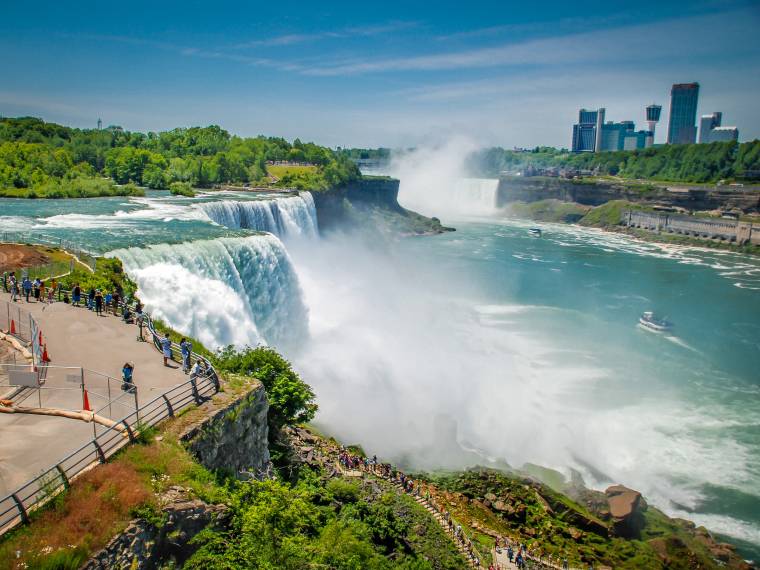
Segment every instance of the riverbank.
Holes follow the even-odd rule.
[[[684,235],[646,230],[622,225],[621,220],[625,211],[655,212],[653,207],[623,200],[613,200],[596,207],[555,199],[546,199],[533,202],[512,202],[505,206],[505,211],[514,217],[544,222],[574,224],[632,236],[649,242],[689,246],[728,251],[745,254],[760,255],[760,246],[755,244],[738,244],[722,240],[700,238]]]

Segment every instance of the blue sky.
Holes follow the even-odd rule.
[[[701,82],[699,114],[722,110],[725,124],[739,126],[741,141],[760,137],[760,2],[738,0],[603,2],[594,0],[522,2],[334,2],[321,4],[286,2],[154,2],[17,2],[4,6],[0,29],[0,116],[32,115],[80,127],[94,126],[98,117],[131,130],[158,130],[182,126],[218,124],[236,134],[296,137],[333,146],[408,146],[453,135],[466,135],[483,144],[569,146],[571,129],[579,107],[606,107],[608,120],[632,119],[643,128],[644,105],[655,102],[664,106],[657,141],[665,141],[669,88],[673,82]]]

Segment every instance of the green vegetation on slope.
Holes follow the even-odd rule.
[[[125,274],[121,261],[117,258],[96,258],[96,270],[92,272],[77,264],[72,272],[66,276],[62,277],[59,281],[63,289],[70,290],[79,283],[84,298],[90,289],[99,289],[103,292],[118,292],[123,296],[133,297],[138,286]]]
[[[475,152],[468,159],[469,167],[473,174],[480,176],[497,177],[500,172],[513,170],[530,165],[537,167],[560,167],[593,170],[597,170],[600,174],[615,175],[625,178],[689,182],[716,182],[722,179],[733,179],[742,178],[747,170],[760,171],[760,140],[745,143],[727,142],[686,145],[666,145],[639,150],[595,153],[574,153],[549,147],[537,147],[531,152],[519,152],[496,147]]]
[[[513,202],[508,204],[508,211],[515,216],[539,221],[556,222],[564,222],[571,223],[580,220],[588,212],[589,208],[580,204],[553,199],[548,199],[529,203],[521,202]]]
[[[182,128],[156,133],[129,132],[114,126],[101,130],[71,128],[28,117],[20,118],[0,118],[0,196],[33,197],[82,197],[136,193],[140,191],[132,186],[116,186],[130,183],[154,189],[168,189],[173,182],[186,183],[193,187],[208,187],[215,184],[268,184],[268,162],[309,163],[312,168],[282,177],[277,185],[313,190],[321,190],[346,183],[359,177],[359,170],[348,158],[325,147],[296,140],[291,143],[281,138],[266,137],[244,138],[234,136],[217,126]]]
[[[242,483],[237,486],[231,500],[232,522],[226,531],[206,530],[194,540],[202,546],[184,566],[190,569],[222,569],[233,568],[278,569],[327,568],[336,570],[371,569],[442,570],[463,568],[464,563],[452,544],[422,508],[406,496],[399,496],[383,483],[355,482],[341,478],[329,478],[320,470],[301,470],[299,480],[291,484],[274,481]]]

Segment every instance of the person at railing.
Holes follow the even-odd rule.
[[[76,283],[73,289],[72,290],[72,304],[75,306],[79,306],[79,304],[81,300],[81,288],[79,283]]]
[[[39,302],[40,298],[40,293],[41,293],[40,289],[42,284],[40,279],[36,278],[33,283],[33,292],[35,300],[35,301]]]
[[[11,275],[10,281],[11,295],[11,299],[14,303],[18,301],[19,293],[19,286],[16,280],[14,275]]]
[[[114,316],[118,316],[118,311],[121,299],[120,295],[117,290],[113,293],[112,300],[112,304],[113,312]]]
[[[136,321],[138,328],[138,334],[137,341],[144,342],[145,340],[143,336],[143,328],[145,319],[145,315],[142,311],[142,305],[138,302],[135,308]]]
[[[164,336],[160,341],[162,349],[163,359],[164,366],[169,366],[168,361],[172,359],[172,343],[167,331]]]
[[[188,374],[190,370],[190,361],[192,350],[192,343],[185,338],[181,338],[180,347],[182,358],[182,366],[184,374]]]
[[[208,372],[206,368],[205,363],[202,359],[197,359],[190,373],[191,380],[194,380],[198,378],[207,374]]]
[[[22,282],[22,286],[24,293],[25,298],[27,303],[30,302],[29,300],[30,292],[32,291],[33,285],[32,287],[32,282],[30,281],[28,276],[25,276]]]
[[[133,318],[129,305],[125,304],[123,307],[122,316],[123,323],[130,324],[133,322]]]
[[[132,392],[135,390],[133,378],[134,364],[129,362],[126,362],[123,367],[122,372],[122,390]]]
[[[103,295],[99,289],[95,291],[94,300],[95,311],[97,316],[103,316],[102,314],[104,303],[104,299]]]

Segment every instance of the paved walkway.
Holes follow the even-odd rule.
[[[150,342],[137,342],[137,326],[124,324],[121,319],[112,315],[99,317],[93,312],[58,302],[51,305],[21,301],[21,306],[32,313],[39,325],[53,366],[82,367],[120,380],[123,363],[129,361],[135,364],[134,380],[137,387],[139,404],[145,403],[172,387],[187,380],[176,362],[174,368],[164,367],[161,355]],[[0,414],[0,496],[4,496],[93,437],[93,425],[69,419],[18,414]],[[43,390],[43,405],[82,409],[81,390],[65,376],[80,372],[51,368],[45,386],[57,389]],[[107,402],[107,383],[104,377],[85,372],[85,380],[93,407],[100,407]],[[113,383],[111,387],[112,397],[123,396],[109,410],[112,417],[122,417],[134,408],[134,397],[123,392]],[[38,404],[36,389],[23,404],[33,406]],[[10,296],[0,290],[0,299],[10,301]],[[105,409],[103,415],[110,415]]]

